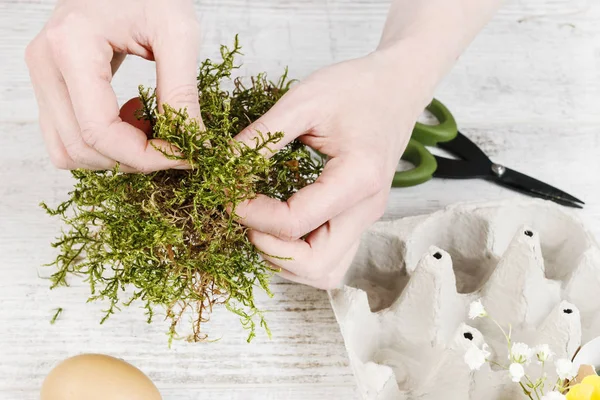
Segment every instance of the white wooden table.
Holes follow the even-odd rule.
[[[49,292],[41,265],[54,257],[49,244],[58,232],[59,222],[46,216],[37,205],[42,200],[53,202],[64,197],[70,186],[69,174],[52,168],[45,153],[36,119],[37,109],[23,59],[23,48],[44,23],[55,2],[48,0],[0,0],[0,243],[0,399],[7,400],[36,399],[41,380],[56,361],[81,352],[100,352],[122,357],[144,370],[157,384],[166,400],[235,399],[345,399],[357,397],[342,340],[325,292],[277,280],[274,285],[275,299],[262,302],[269,311],[273,340],[261,335],[249,346],[235,318],[225,311],[214,314],[210,332],[225,335],[222,341],[211,344],[178,343],[168,350],[164,324],[146,325],[140,309],[127,310],[98,326],[101,305],[85,304],[88,289],[77,282],[70,288]],[[463,131],[482,146],[494,159],[571,192],[589,203],[579,214],[600,238],[600,13],[600,0],[514,0],[509,1],[463,56],[436,93],[454,112]],[[377,42],[389,2],[382,0],[204,0],[197,5],[205,36],[204,56],[216,56],[219,43],[230,44],[235,33],[240,33],[245,55],[243,73],[266,71],[275,77],[289,64],[292,77],[302,78],[319,67],[369,52]],[[458,201],[494,199],[515,196],[512,192],[483,181],[448,182],[434,180],[420,187],[393,191],[386,219],[432,211]],[[135,94],[138,83],[153,84],[153,66],[145,61],[129,59],[114,81],[121,102]],[[55,326],[48,323],[56,307],[65,309]]]

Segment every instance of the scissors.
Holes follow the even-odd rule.
[[[429,180],[433,177],[452,179],[484,179],[492,181],[500,185],[531,196],[549,200],[562,205],[581,209],[584,202],[567,193],[540,181],[499,164],[492,162],[486,154],[472,141],[458,131],[456,122],[450,111],[436,98],[426,107],[440,122],[436,125],[429,125],[417,122],[413,130],[411,138],[401,158],[413,164],[415,168],[409,170],[396,172],[391,187],[407,187],[421,184]],[[425,146],[436,146],[460,158],[452,159],[431,154]]]

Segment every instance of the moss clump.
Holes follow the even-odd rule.
[[[148,174],[127,174],[118,172],[118,166],[112,171],[72,170],[76,182],[67,200],[53,209],[42,203],[48,214],[61,217],[68,228],[53,245],[60,250],[53,264],[52,287],[67,285],[67,277],[72,274],[85,277],[91,292],[90,300],[108,301],[108,307],[101,323],[120,308],[141,301],[151,323],[156,306],[164,309],[170,322],[170,341],[179,334],[183,315],[192,314],[192,327],[188,340],[199,341],[208,337],[202,328],[215,305],[222,304],[240,316],[242,325],[249,330],[248,342],[254,337],[257,322],[270,334],[262,312],[255,306],[254,289],[260,287],[270,294],[268,285],[273,272],[247,238],[247,229],[235,221],[237,216],[227,213],[226,207],[254,197],[259,193],[283,200],[318,177],[323,165],[300,142],[294,141],[268,159],[259,153],[281,139],[284,133],[263,133],[252,148],[233,140],[236,134],[267,111],[290,87],[286,72],[277,83],[269,82],[263,73],[253,78],[248,86],[231,76],[240,48],[236,37],[233,49],[221,46],[221,62],[204,61],[199,69],[198,88],[205,131],[183,111],[164,106],[162,113],[157,110],[154,91],[139,87],[143,107],[138,116],[151,122],[153,137],[165,140],[180,150],[179,158],[186,159],[193,169],[160,171]],[[133,296],[123,296],[125,287],[133,287]],[[230,91],[223,89],[226,83],[233,84]]]

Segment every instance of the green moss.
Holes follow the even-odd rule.
[[[89,284],[91,295],[89,299],[107,301],[108,307],[101,323],[121,307],[140,302],[144,304],[149,324],[157,307],[164,309],[170,322],[169,341],[176,337],[188,311],[192,316],[190,341],[199,341],[208,338],[202,326],[209,318],[214,306],[223,305],[240,316],[242,325],[249,330],[248,342],[255,336],[257,322],[270,334],[262,311],[255,306],[254,291],[258,286],[271,295],[268,283],[274,271],[261,259],[260,254],[247,238],[247,229],[235,221],[235,216],[226,212],[226,207],[254,197],[258,192],[284,201],[302,187],[313,182],[323,167],[300,142],[294,141],[268,159],[258,152],[282,139],[283,134],[265,132],[252,148],[231,139],[247,125],[261,116],[288,90],[291,83],[285,74],[275,83],[268,81],[264,74],[253,77],[247,86],[230,75],[235,68],[234,59],[240,49],[237,38],[233,49],[221,46],[221,62],[204,61],[199,69],[198,88],[203,120],[207,130],[201,130],[196,122],[188,118],[185,110],[175,110],[166,105],[162,113],[157,110],[154,91],[140,87],[140,95],[143,105],[139,117],[150,121],[153,127],[153,137],[163,139],[175,146],[193,169],[160,171],[148,174],[127,174],[118,172],[118,166],[112,171],[72,170],[75,184],[67,200],[53,209],[42,203],[49,214],[61,217],[67,228],[53,245],[60,250],[53,264],[52,287],[67,285],[68,275],[82,275]],[[133,287],[133,296],[123,296],[126,287]],[[222,88],[228,83],[233,83],[231,92]]]
[[[56,309],[54,314],[50,322],[50,324],[54,324],[62,312],[63,310],[63,308],[60,308],[60,307]]]

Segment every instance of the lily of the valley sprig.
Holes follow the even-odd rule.
[[[491,360],[489,347],[485,342],[480,348],[473,343],[466,351],[464,359],[471,370],[478,370],[486,363],[493,364],[506,371],[513,382],[521,387],[526,398],[533,400],[600,400],[600,376],[594,375],[585,377],[580,383],[574,383],[573,378],[577,375],[578,371],[570,360],[562,358],[554,361],[555,370],[558,377],[557,381],[553,383],[548,382],[546,370],[547,363],[553,360],[554,353],[547,344],[542,344],[532,348],[525,343],[513,342],[511,335],[511,326],[508,327],[508,332],[495,320],[489,315],[480,300],[470,303],[468,315],[470,319],[487,318],[499,328],[506,340],[508,348],[508,363],[504,364]],[[533,377],[526,374],[525,367],[532,363],[538,364],[539,377]]]

